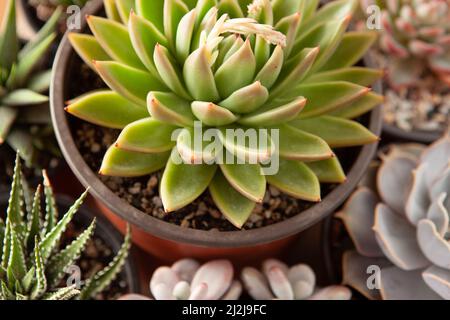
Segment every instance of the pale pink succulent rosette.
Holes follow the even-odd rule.
[[[248,294],[255,300],[350,300],[352,295],[350,289],[344,286],[331,286],[324,288],[316,288],[316,276],[313,270],[307,264],[299,264],[290,268],[282,262],[274,259],[270,259],[263,262],[261,271],[251,267],[244,268],[240,276]]]
[[[377,4],[382,6],[381,21],[382,27],[380,39],[380,48],[392,57],[388,67],[388,78],[394,88],[415,85],[425,70],[432,71],[441,80],[450,85],[450,0],[361,0],[362,6],[364,10],[371,5]]]
[[[356,251],[345,252],[343,259],[343,282],[353,287],[369,298],[390,300],[441,299],[450,300],[450,225],[449,221],[450,201],[450,131],[429,147],[413,144],[392,146],[387,154],[381,155],[381,163],[374,166],[362,184],[337,215],[342,220],[354,243]],[[368,288],[368,279],[370,275],[367,271],[369,266],[378,266],[381,270],[377,277],[378,290]]]

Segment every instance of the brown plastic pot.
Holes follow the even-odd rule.
[[[366,170],[376,151],[377,144],[368,145],[361,148],[356,160],[347,174],[347,182],[338,186],[325,197],[322,202],[315,205],[309,209],[285,221],[269,226],[248,231],[216,232],[188,229],[159,220],[131,206],[113,193],[86,164],[75,143],[69,125],[70,116],[64,111],[65,103],[69,98],[67,94],[70,80],[68,76],[71,64],[76,54],[65,35],[62,41],[56,57],[50,95],[52,116],[55,130],[60,146],[69,165],[82,184],[90,187],[90,191],[97,201],[97,205],[102,211],[118,228],[123,230],[124,220],[135,226],[134,235],[134,241],[146,251],[164,260],[172,260],[188,256],[203,259],[222,257],[248,262],[281,254],[295,238],[298,234],[331,214],[347,197],[352,191]],[[368,128],[376,134],[381,134],[382,115],[379,106],[368,117]],[[102,1],[93,1],[84,8],[84,14],[97,14],[102,8]],[[86,21],[82,22],[81,33],[86,29]],[[374,88],[379,92],[381,87],[379,84]]]

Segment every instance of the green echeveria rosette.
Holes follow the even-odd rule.
[[[367,88],[381,77],[380,70],[352,66],[359,61],[376,39],[376,32],[345,32],[357,5],[355,1],[335,1],[318,9],[319,0],[257,0],[253,1],[221,0],[183,1],[179,0],[133,1],[104,0],[107,18],[88,16],[87,20],[93,35],[70,33],[69,38],[74,48],[87,64],[100,75],[111,90],[94,91],[72,100],[67,109],[71,114],[97,125],[122,130],[117,142],[106,152],[100,172],[104,175],[126,177],[144,176],[163,169],[160,194],[165,210],[171,212],[188,205],[208,189],[216,205],[231,223],[240,228],[245,223],[257,203],[263,200],[267,183],[296,198],[316,202],[321,200],[320,183],[343,183],[346,177],[332,148],[356,146],[375,142],[378,138],[354,119],[368,112],[381,102],[382,98]],[[219,152],[211,152],[206,141],[200,147],[191,141],[196,121],[201,121],[203,129],[214,128],[223,147]],[[227,129],[250,129],[268,129],[259,139],[271,148],[259,148],[226,136]],[[279,154],[280,160],[279,172],[274,175],[262,175],[262,164]],[[238,158],[242,164],[213,164],[219,153]],[[183,165],[173,161],[178,154],[184,161]],[[178,138],[173,142],[172,133],[178,129]],[[253,156],[258,160],[256,164],[247,160]],[[275,139],[271,132],[278,132],[280,139]]]
[[[345,252],[343,260],[343,273],[344,283],[350,285],[371,299],[403,300],[444,299],[450,300],[450,224],[449,220],[450,206],[450,132],[446,135],[429,147],[415,144],[393,145],[387,154],[381,155],[381,163],[375,164],[362,185],[351,197],[341,212],[336,215],[342,219],[356,247],[356,251]],[[376,282],[368,281],[368,269],[371,265],[380,269],[380,273],[376,275]],[[372,291],[368,288],[367,283],[378,284]]]
[[[57,10],[52,17],[39,32],[34,39],[22,46],[17,36],[15,1],[8,0],[0,27],[0,145],[6,142],[16,151],[18,150],[21,156],[29,166],[37,165],[36,161],[41,151],[48,152],[55,155],[59,154],[51,125],[51,119],[48,104],[48,98],[45,94],[49,88],[51,76],[51,70],[35,71],[41,67],[42,58],[50,48],[56,36],[54,28],[62,11]]]

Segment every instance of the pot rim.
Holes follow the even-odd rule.
[[[86,229],[95,217],[96,219],[96,225],[94,235],[95,234],[109,245],[115,254],[120,250],[123,242],[123,236],[107,219],[102,216],[94,214],[94,213],[87,205],[83,204],[74,216],[74,221],[79,221]],[[133,256],[133,248],[131,248],[122,270],[129,288],[130,293],[140,293],[140,284],[136,265]],[[72,198],[66,195],[56,195],[56,203],[59,209],[64,208],[64,210],[68,210],[74,202]],[[7,192],[0,194],[0,203],[3,203],[7,204],[9,196]]]
[[[125,220],[157,237],[171,241],[185,243],[196,246],[223,248],[245,247],[259,245],[271,242],[297,234],[317,223],[332,213],[347,197],[352,191],[366,170],[376,151],[378,143],[363,146],[355,162],[347,175],[348,180],[334,189],[319,203],[289,219],[272,225],[250,230],[218,232],[190,229],[186,229],[151,216],[137,209],[124,201],[107,188],[85,162],[76,146],[69,127],[67,114],[64,109],[64,98],[66,78],[70,59],[75,52],[68,40],[68,33],[66,33],[60,44],[55,60],[50,91],[50,100],[52,119],[58,141],[64,156],[70,167],[83,185],[90,188],[90,192],[96,199],[100,199],[113,212]],[[370,122],[369,129],[377,135],[381,135],[382,119],[381,106],[377,106],[370,114]],[[83,16],[96,13],[103,7],[101,0],[88,3],[82,12]],[[86,20],[83,19],[80,30],[73,32],[81,32],[86,29]],[[381,81],[372,87],[377,92],[381,92]],[[366,57],[366,65],[373,65]]]
[[[437,140],[442,136],[443,132],[441,131],[431,131],[417,130],[407,131],[400,128],[392,124],[389,124],[383,121],[383,133],[390,137],[394,138],[396,141],[419,142],[417,143],[430,144]]]

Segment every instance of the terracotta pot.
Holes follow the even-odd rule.
[[[120,228],[124,227],[122,219],[134,225],[138,229],[134,234],[134,241],[147,251],[165,260],[173,260],[185,256],[189,256],[203,259],[215,257],[240,257],[247,260],[253,260],[271,256],[281,252],[296,235],[323,219],[335,210],[347,197],[352,191],[366,170],[377,148],[377,144],[367,145],[358,150],[357,159],[347,173],[348,182],[338,186],[325,197],[322,202],[299,214],[285,221],[269,226],[253,230],[228,232],[215,232],[187,229],[157,219],[133,207],[121,199],[103,184],[96,174],[88,166],[77,148],[71,133],[69,123],[70,116],[64,111],[65,103],[71,97],[67,97],[69,79],[68,72],[76,54],[65,35],[59,48],[55,62],[51,90],[51,105],[53,121],[57,137],[64,155],[71,168],[82,184],[90,187],[90,192],[97,200],[100,209]],[[380,108],[376,108],[367,118],[370,130],[376,134],[380,134],[382,118]],[[102,1],[93,1],[84,8],[84,14],[97,14],[102,8]],[[86,24],[84,20],[80,32],[86,31]],[[380,91],[379,83],[374,89]],[[352,148],[349,152],[354,152]]]

